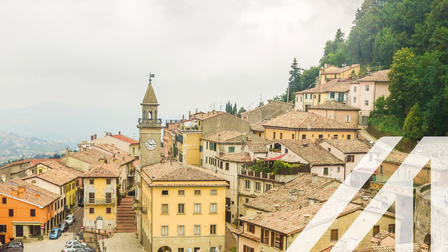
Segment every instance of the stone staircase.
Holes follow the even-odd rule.
[[[133,205],[133,198],[122,198],[121,200],[121,204],[118,206],[117,211],[117,223],[116,232],[119,233],[123,233],[127,232],[128,233],[137,232],[137,226],[135,217],[135,213],[132,207]]]

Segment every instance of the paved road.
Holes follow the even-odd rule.
[[[136,237],[135,233],[115,233],[112,238],[108,239],[105,240],[105,245],[107,248],[106,252],[144,252],[144,251],[143,247],[139,244],[138,239],[136,239]]]
[[[80,229],[81,231],[80,227],[82,226],[83,222],[84,214],[83,207],[80,207],[75,213],[76,221],[73,225],[69,226],[69,228],[67,231],[67,233],[72,233],[73,235],[73,232],[79,233]]]

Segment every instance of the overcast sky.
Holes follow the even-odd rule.
[[[160,116],[164,119],[175,119],[196,109],[207,111],[214,103],[216,111],[229,100],[247,109],[260,101],[260,95],[264,101],[282,93],[286,89],[289,68],[295,56],[298,60],[300,67],[307,68],[318,65],[326,41],[334,38],[337,28],[349,35],[356,9],[362,4],[362,0],[297,0],[293,1],[239,0],[220,1],[200,0],[160,0],[138,1],[131,0],[101,1],[82,0],[54,1],[0,1],[0,8],[0,109],[31,106],[46,101],[69,103],[86,103],[93,102],[113,106],[128,106],[140,111],[140,105],[147,87],[149,72],[155,73],[153,84],[160,106]]]

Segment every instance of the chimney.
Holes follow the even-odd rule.
[[[36,198],[40,198],[40,194],[36,194],[35,196]]]
[[[70,156],[70,152],[68,148],[66,148],[66,157],[69,157]]]
[[[121,135],[121,131],[118,131],[118,135]]]
[[[182,121],[185,121],[185,118],[183,114],[182,117]]]
[[[191,111],[189,111],[189,118],[191,121],[192,118]]]
[[[274,205],[275,211],[277,211],[278,210],[280,206],[278,205]]]
[[[119,158],[120,156],[120,152],[118,150],[117,155]]]
[[[262,211],[257,211],[258,216],[259,215],[262,214]]]
[[[221,141],[221,134],[218,134],[218,141]]]
[[[91,136],[91,140],[94,140],[94,136],[92,134]]]
[[[23,198],[24,194],[25,196],[26,190],[26,186],[19,186],[18,189],[18,196],[19,198]]]
[[[318,178],[317,173],[312,173],[312,178],[311,182],[313,183],[317,182]]]
[[[12,189],[11,194],[12,196],[18,198],[18,190],[16,189]]]
[[[97,134],[94,134],[94,138],[96,141],[97,137]]]
[[[108,135],[107,131],[104,131],[104,137],[108,136]]]
[[[125,156],[122,157],[123,161],[125,161]]]
[[[196,108],[196,114],[198,112],[198,108]]]
[[[109,136],[112,136],[111,132],[109,132]]]
[[[298,196],[302,196],[304,193],[304,189],[298,189]]]
[[[307,214],[305,214],[304,217],[304,223],[306,224],[308,221],[310,216]]]
[[[324,65],[325,68],[329,66],[329,64],[327,63],[325,64]]]

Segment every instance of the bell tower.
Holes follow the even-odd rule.
[[[139,163],[140,169],[146,166],[157,163],[161,162],[161,119],[158,118],[158,107],[159,105],[152,86],[151,79],[155,75],[150,73],[149,78],[149,83],[142,104],[141,102],[142,110],[142,118],[139,118],[137,127],[139,128],[139,143],[140,151],[139,155],[140,165]]]

